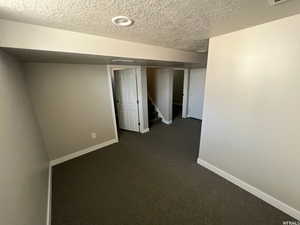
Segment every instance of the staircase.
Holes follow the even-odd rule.
[[[159,118],[158,113],[155,108],[155,107],[149,98],[148,99],[148,109],[149,125],[150,127],[154,124],[161,121],[161,118]]]

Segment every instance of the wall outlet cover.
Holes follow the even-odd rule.
[[[91,133],[91,138],[94,139],[98,138],[97,137],[97,134],[94,132]]]

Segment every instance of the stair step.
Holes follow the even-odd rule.
[[[157,112],[155,107],[152,103],[150,99],[148,99],[148,112],[149,120],[149,124],[152,125],[155,123],[157,123],[161,121],[161,118],[158,117],[158,112]]]

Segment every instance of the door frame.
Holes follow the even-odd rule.
[[[113,112],[115,132],[117,133],[116,108],[115,110],[114,98],[113,87],[112,76],[114,75],[114,71],[125,69],[134,69],[136,70],[137,92],[137,100],[139,101],[138,108],[139,124],[140,122],[139,131],[141,133],[145,133],[149,131],[149,127],[148,124],[144,124],[145,122],[143,111],[143,107],[148,107],[147,104],[144,104],[142,94],[142,82],[141,77],[142,67],[137,65],[107,65],[107,71],[109,83],[110,90],[111,94],[110,95],[111,100],[113,109],[112,112]],[[148,110],[147,108],[146,111]]]
[[[173,68],[173,70],[180,70],[184,71],[184,77],[183,92],[183,96],[182,113],[182,118],[187,118],[188,116],[188,110],[189,92],[189,86],[190,74],[190,70],[186,68]],[[173,89],[172,91],[172,96],[173,94]],[[173,105],[173,102],[172,103]]]

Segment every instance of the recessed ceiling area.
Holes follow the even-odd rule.
[[[148,0],[144,1],[136,0],[38,0],[0,0],[0,18],[64,29],[103,36],[172,48],[190,51],[198,51],[202,52],[207,50],[208,42],[208,38],[233,31],[267,22],[273,20],[300,13],[300,0],[291,0],[276,6],[271,6],[267,0],[191,0],[187,1],[177,0]],[[125,15],[135,21],[133,26],[127,27],[118,27],[111,23],[111,19],[119,15]]]

